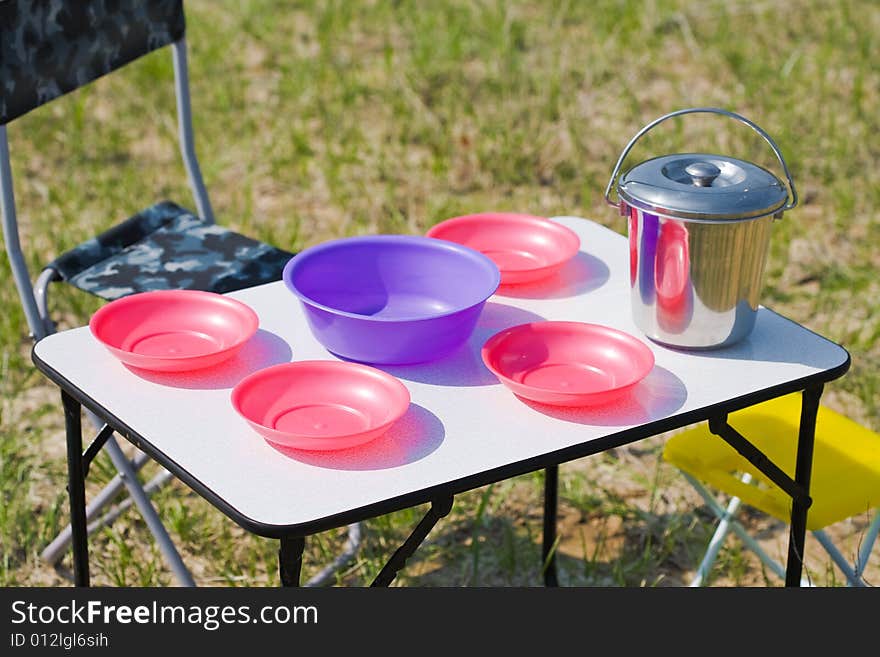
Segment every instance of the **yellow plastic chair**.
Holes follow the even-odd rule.
[[[807,528],[819,542],[852,586],[864,585],[862,574],[880,529],[880,435],[821,405],[817,417],[810,494],[813,501],[807,515]],[[766,552],[735,518],[742,502],[786,523],[790,522],[791,498],[721,438],[711,433],[706,422],[672,436],[666,443],[663,454],[665,460],[678,468],[703,498],[718,518],[718,525],[691,585],[700,586],[705,582],[727,534],[732,530],[775,574],[784,579],[785,569]],[[794,474],[801,404],[800,394],[795,393],[729,414],[727,421],[792,478]],[[851,564],[831,541],[823,529],[844,519],[867,513],[874,509],[874,517],[864,537],[855,562]],[[724,492],[730,498],[725,508],[705,486]]]

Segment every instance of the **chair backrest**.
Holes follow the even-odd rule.
[[[213,221],[213,213],[195,153],[190,103],[185,37],[185,20],[182,0],[0,0],[0,207],[5,245],[19,295],[32,335],[38,340],[49,331],[44,304],[38,304],[19,242],[6,124],[52,100],[83,86],[157,49],[172,45],[180,147],[198,213],[204,220]]]
[[[56,98],[74,90],[150,52],[179,40],[184,36],[185,24],[182,0],[0,0],[0,126]]]

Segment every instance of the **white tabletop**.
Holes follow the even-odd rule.
[[[180,467],[232,512],[267,535],[295,526],[308,530],[359,510],[427,501],[426,491],[450,484],[460,490],[546,465],[557,456],[562,461],[644,437],[646,426],[660,430],[705,418],[714,406],[766,394],[845,368],[850,359],[844,348],[767,309],[760,308],[753,334],[732,348],[700,352],[675,351],[647,341],[632,322],[630,308],[627,238],[582,217],[555,217],[581,236],[581,252],[557,277],[520,289],[515,296],[498,293],[489,300],[471,340],[451,356],[423,365],[383,367],[406,383],[412,398],[411,409],[388,434],[367,445],[336,452],[279,451],[254,432],[233,410],[229,401],[231,388],[245,375],[269,365],[293,360],[336,359],[313,338],[298,301],[278,282],[230,294],[251,306],[260,317],[260,330],[236,358],[210,374],[147,374],[127,369],[93,338],[86,326],[43,338],[34,348],[35,360],[55,378],[123,423],[173,470]],[[651,374],[623,399],[602,409],[565,409],[526,404],[498,382],[483,365],[478,354],[483,341],[504,327],[540,319],[584,321],[608,325],[642,338],[654,352],[657,364]]]

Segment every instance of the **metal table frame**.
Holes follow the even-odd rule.
[[[309,523],[284,527],[256,522],[239,512],[211,489],[166,455],[95,399],[90,397],[38,355],[38,343],[31,354],[36,367],[60,388],[65,418],[70,502],[73,539],[73,568],[76,586],[88,586],[90,581],[85,504],[85,483],[90,463],[113,431],[124,437],[153,458],[227,516],[252,533],[280,540],[278,555],[281,585],[296,587],[299,583],[306,536],[426,503],[431,507],[406,540],[391,557],[373,582],[374,586],[388,586],[439,520],[448,514],[457,494],[541,469],[545,470],[542,561],[544,582],[548,586],[558,585],[555,553],[559,466],[563,463],[595,454],[698,422],[709,421],[711,431],[731,445],[792,498],[792,506],[786,578],[786,586],[799,586],[802,575],[807,513],[812,500],[809,495],[816,417],[824,384],[845,374],[850,365],[849,353],[839,365],[702,408],[673,414],[588,441],[426,488],[328,516]],[[728,413],[793,392],[803,392],[795,475],[793,479],[727,422]],[[84,406],[107,423],[84,451],[80,407]]]

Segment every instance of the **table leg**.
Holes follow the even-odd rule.
[[[558,464],[545,468],[544,503],[542,560],[545,587],[558,587],[555,552],[557,521],[558,493]]]
[[[68,489],[71,517],[74,580],[76,586],[83,587],[89,586],[88,538],[85,493],[85,474],[83,461],[80,404],[63,390],[61,395],[65,418],[68,470]]]
[[[805,493],[809,495],[817,414],[823,386],[820,384],[803,390],[802,403],[796,461],[795,482]],[[809,497],[806,501],[802,498],[795,497],[792,504],[789,547],[787,560],[786,579],[786,587],[799,586],[802,574],[807,515],[809,506]]]
[[[371,587],[389,586],[396,576],[397,572],[404,567],[407,560],[416,550],[439,520],[447,515],[452,509],[454,497],[450,496],[433,501],[428,511],[407,539],[395,552],[371,584]]]
[[[279,560],[279,570],[282,587],[299,587],[302,565],[303,554],[305,546],[305,537],[281,537],[278,556]]]

